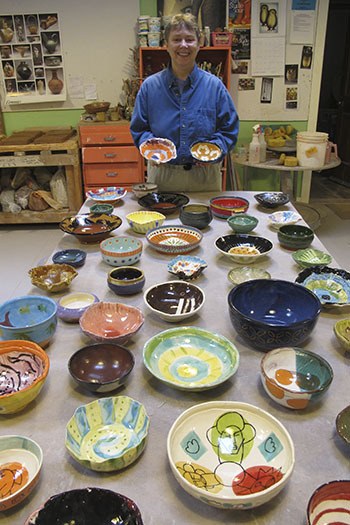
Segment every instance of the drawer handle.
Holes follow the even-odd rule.
[[[115,153],[106,153],[103,155],[107,158],[113,158],[117,156]]]
[[[108,142],[115,141],[116,139],[116,137],[114,136],[105,136],[104,139],[104,141]]]
[[[107,172],[106,175],[108,177],[115,177],[119,174],[116,172]]]

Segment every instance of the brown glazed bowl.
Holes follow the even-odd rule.
[[[118,216],[114,215],[100,214],[101,215],[91,214],[82,214],[78,215],[67,217],[60,222],[59,227],[64,232],[75,236],[81,243],[98,243],[108,237],[113,230],[117,229],[122,224],[122,220]]]
[[[80,349],[71,356],[68,365],[69,372],[78,385],[91,392],[102,393],[110,392],[118,388],[124,383],[134,367],[134,358],[132,354],[128,349],[116,344],[108,343],[98,343],[85,346]]]

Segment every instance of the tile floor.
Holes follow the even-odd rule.
[[[62,235],[57,225],[31,225],[0,225],[0,239],[1,253],[0,260],[1,276],[0,301],[2,302],[12,297],[21,295],[21,289],[27,289],[30,283],[27,273],[29,268],[40,264],[44,264],[53,251]],[[349,219],[341,219],[328,205],[332,202],[342,202],[350,208],[350,189],[327,180],[313,178],[310,206],[321,215],[321,223],[316,232],[317,236],[341,267],[350,271],[350,212]]]

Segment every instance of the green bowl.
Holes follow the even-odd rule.
[[[278,239],[281,245],[285,248],[292,250],[297,250],[301,249],[308,248],[312,242],[314,238],[314,234],[312,230],[306,226],[294,224],[295,225],[285,225],[280,227],[277,233]]]
[[[259,222],[257,218],[251,215],[243,213],[240,213],[235,215],[230,216],[227,220],[227,222],[234,232],[241,233],[248,233],[252,231],[256,227]]]
[[[96,214],[105,214],[109,215],[113,213],[114,207],[112,204],[107,204],[109,203],[103,204],[104,203],[100,204],[93,204],[90,208],[90,212]]]
[[[346,351],[350,351],[350,318],[345,318],[347,319],[343,319],[336,322],[333,328],[335,334],[338,340],[341,345]]]
[[[298,250],[292,254],[293,259],[299,266],[303,268],[307,268],[313,266],[326,266],[331,263],[332,259],[331,255],[316,249],[308,248],[310,249],[302,249]]]

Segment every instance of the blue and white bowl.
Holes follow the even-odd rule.
[[[268,215],[268,219],[271,227],[278,230],[281,226],[286,225],[295,224],[302,219],[301,215],[294,211],[288,210],[283,211],[277,211]]]
[[[127,190],[123,187],[109,186],[111,187],[103,187],[92,190],[86,191],[86,197],[96,202],[103,203],[108,203],[112,204],[120,200],[127,194]]]

